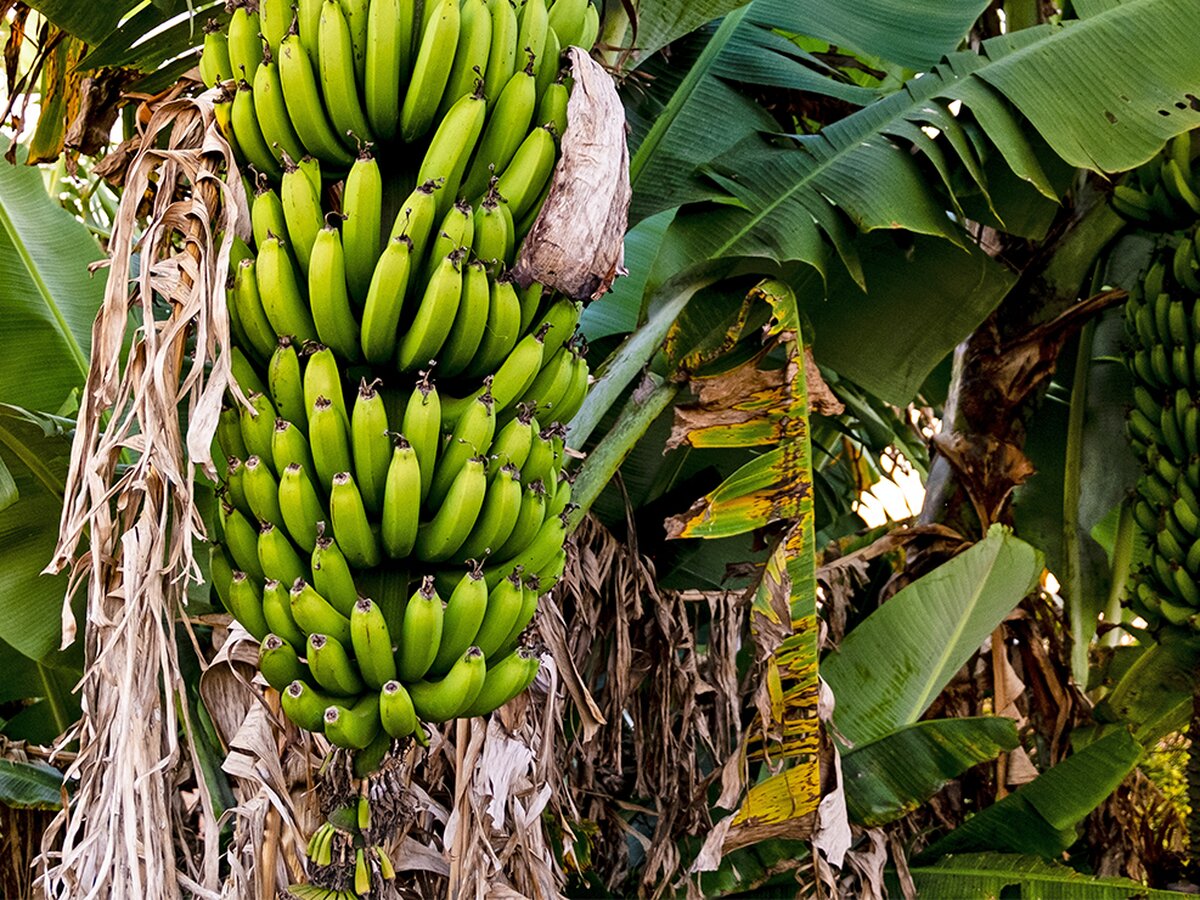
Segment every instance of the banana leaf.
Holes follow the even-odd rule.
[[[950,855],[929,866],[910,866],[911,875],[922,900],[989,900],[1000,897],[1051,897],[1061,900],[1168,900],[1183,896],[1175,891],[1153,890],[1129,879],[1092,877],[1037,857],[992,853]],[[900,896],[899,883],[891,872],[889,879],[889,891]]]
[[[0,804],[19,809],[30,809],[53,810],[61,809],[64,783],[62,772],[47,764],[38,762],[21,762],[0,758]]]

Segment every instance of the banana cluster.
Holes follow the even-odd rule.
[[[537,656],[519,645],[542,597],[564,573],[571,487],[563,467],[565,426],[585,400],[589,379],[577,302],[513,282],[508,272],[547,195],[566,123],[570,83],[559,67],[562,48],[594,43],[600,21],[588,0],[427,0],[423,8],[409,0],[237,0],[227,30],[208,29],[200,68],[206,83],[236,86],[224,107],[224,129],[252,172],[252,247],[238,242],[228,288],[235,379],[250,401],[223,409],[216,439],[225,466],[212,575],[218,594],[233,616],[261,642],[259,668],[293,722],[365,757],[391,739],[425,735],[422,725],[489,713],[523,691],[539,671]]]
[[[1200,457],[1200,276],[1197,251],[1200,234],[1195,226],[1164,238],[1147,272],[1131,291],[1126,305],[1127,363],[1133,377],[1134,404],[1129,413],[1128,430],[1133,449],[1144,466],[1134,505],[1134,517],[1149,546],[1151,563],[1140,576],[1130,601],[1135,611],[1153,625],[1200,631]]]
[[[1133,172],[1120,184],[1115,187],[1110,197],[1111,207],[1120,215],[1143,229],[1164,232],[1171,232],[1188,228],[1200,215],[1200,173],[1193,172],[1190,132],[1174,137],[1157,156]]]

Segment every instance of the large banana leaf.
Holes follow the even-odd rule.
[[[1000,526],[993,526],[984,540],[903,589],[848,634],[839,648],[822,659],[822,675],[837,696],[848,700],[837,704],[833,718],[838,731],[852,746],[865,745],[917,721],[950,680],[1002,620],[1034,586],[1043,569],[1041,554]]]
[[[1058,900],[1176,900],[1183,895],[1173,891],[1153,890],[1133,881],[1120,878],[1095,878],[1037,857],[991,853],[949,855],[930,866],[911,866],[910,873],[922,900],[990,900],[1001,897],[1043,897]],[[890,886],[898,897],[901,893],[899,883]]]
[[[1090,744],[1011,794],[973,816],[921,854],[921,859],[932,859],[945,854],[969,851],[994,851],[1020,853],[1053,858],[1075,842],[1077,824],[1116,789],[1141,758],[1143,748],[1128,730],[1122,729]]]
[[[945,784],[971,767],[1015,748],[1019,742],[1013,720],[1000,717],[976,717],[923,721],[902,728],[878,740],[842,755],[842,768],[848,810],[853,821],[865,825],[878,825],[894,820],[917,808]]]
[[[55,810],[61,808],[64,784],[62,773],[53,767],[41,762],[20,762],[0,758],[0,803],[13,808]]]

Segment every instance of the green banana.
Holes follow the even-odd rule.
[[[263,614],[260,581],[245,572],[236,570],[232,574],[228,595],[228,608],[233,617],[252,635],[261,642],[270,631]]]
[[[210,562],[210,581],[223,607],[229,610],[229,591],[232,581],[233,570],[228,556],[223,545],[214,543],[211,547]]]
[[[565,516],[547,517],[533,541],[523,550],[485,574],[490,583],[497,582],[505,576],[513,572],[541,573],[563,548],[568,532],[568,524]]]
[[[230,351],[230,362],[231,374],[244,393],[248,394],[252,392],[265,393],[267,389],[257,372],[240,348],[233,346]]]
[[[325,521],[328,517],[320,498],[309,476],[301,465],[292,463],[283,471],[278,490],[279,504],[286,529],[296,544],[309,553],[315,549],[318,534],[318,524]]]
[[[311,456],[308,441],[295,424],[281,417],[276,420],[272,443],[272,455],[275,471],[282,473],[289,466],[295,464],[302,468],[310,478],[316,478],[316,471]]]
[[[521,339],[493,376],[491,392],[496,402],[497,411],[506,410],[514,404],[528,388],[543,364],[545,347],[545,329],[540,329]]]
[[[309,269],[309,292],[314,323],[320,341],[347,362],[358,362],[361,358],[359,338],[360,328],[352,310],[346,277],[344,252],[339,231],[330,224],[318,233],[313,247]]]
[[[551,85],[560,75],[563,45],[554,29],[550,28],[547,32],[542,55],[536,60],[535,74],[538,97],[543,96]]]
[[[404,558],[411,553],[416,541],[419,524],[421,485],[421,473],[416,451],[402,435],[396,434],[394,438],[395,444],[385,479],[382,505],[381,528],[381,541],[385,552],[393,559]]]
[[[259,0],[259,12],[262,35],[269,46],[273,49],[278,48],[283,38],[287,33],[293,18],[291,1],[287,0]]]
[[[338,413],[344,425],[349,428],[350,418],[342,387],[342,371],[332,351],[323,345],[312,343],[306,347],[306,363],[303,379],[305,404],[311,410],[319,397],[328,398]]]
[[[297,159],[304,154],[304,148],[292,125],[283,96],[278,67],[268,50],[254,74],[252,93],[255,111],[264,140],[276,162],[281,162],[286,155]]]
[[[262,605],[264,618],[271,632],[280,637],[293,647],[304,647],[306,640],[306,636],[295,621],[291,613],[290,598],[288,587],[277,580],[270,579],[265,582],[262,594]]]
[[[233,78],[233,69],[230,59],[227,39],[217,20],[211,19],[205,24],[203,47],[199,67],[202,80],[207,88],[211,88],[218,84]]]
[[[586,361],[581,354],[575,353],[572,363],[572,380],[559,402],[558,408],[554,411],[557,420],[563,423],[570,423],[578,412],[587,396],[589,388],[589,369]]]
[[[294,680],[281,694],[281,707],[286,716],[298,727],[314,733],[324,733],[324,712],[332,704],[332,699],[300,680]]]
[[[326,114],[316,74],[316,64],[310,58],[298,34],[293,32],[288,34],[281,43],[278,54],[281,85],[294,128],[308,152],[325,162],[340,166],[349,166],[353,161],[353,157],[343,144]]]
[[[284,692],[292,681],[303,680],[306,674],[305,666],[300,660],[293,646],[287,641],[273,633],[269,633],[261,641],[258,663],[259,669],[270,686],[278,691]]]
[[[306,410],[299,357],[292,339],[285,335],[280,337],[268,363],[267,378],[269,392],[280,417],[295,424],[303,434],[307,429]]]
[[[583,28],[577,43],[585,49],[590,50],[595,47],[600,31],[601,25],[599,11],[597,7],[589,3],[586,8]]]
[[[458,420],[439,461],[427,499],[430,506],[436,507],[441,505],[469,459],[486,454],[494,438],[496,422],[493,403],[485,382],[484,393],[474,401]]]
[[[307,573],[307,567],[283,531],[271,523],[266,523],[260,528],[257,543],[257,553],[260,567],[266,577],[291,585],[296,579],[303,578]]]
[[[442,636],[437,654],[428,673],[438,676],[445,675],[472,644],[486,613],[488,602],[488,591],[482,569],[473,562],[451,593],[444,610]]]
[[[353,576],[344,555],[334,539],[325,535],[323,526],[311,558],[311,570],[315,589],[334,609],[345,617],[349,617],[358,598],[358,593]]]
[[[467,94],[456,100],[442,119],[429,145],[417,175],[417,183],[443,180],[444,186],[438,197],[438,212],[444,215],[457,196],[469,161],[482,132],[486,120],[487,104],[481,92]]]
[[[517,344],[521,333],[521,316],[520,301],[512,282],[505,274],[492,280],[488,311],[488,317],[483,337],[478,350],[464,374],[468,377],[476,378],[495,371],[513,351]]]
[[[263,172],[276,179],[280,177],[281,169],[262,132],[257,116],[251,83],[244,78],[238,82],[230,111],[230,124],[241,153],[257,171]]]
[[[397,655],[397,668],[400,680],[406,683],[412,683],[422,678],[429,670],[438,652],[442,634],[444,617],[442,600],[437,594],[432,576],[425,576],[419,588],[408,601],[400,631]]]
[[[415,389],[409,400],[404,413],[402,427],[403,433],[412,447],[418,461],[421,481],[421,502],[428,496],[432,484],[442,433],[442,418],[440,398],[427,370],[422,372]]]
[[[412,143],[428,131],[439,106],[451,73],[461,25],[461,16],[457,0],[431,0],[426,5],[427,25],[424,29],[400,116],[400,132],[405,142]]]
[[[295,0],[296,17],[295,28],[299,36],[301,43],[309,57],[311,64],[315,67],[319,65],[319,52],[318,54],[320,16],[323,0]]]
[[[238,568],[257,578],[262,579],[265,573],[258,557],[258,533],[247,517],[228,503],[222,503],[220,510],[221,524],[226,547]]]
[[[550,359],[560,348],[571,340],[576,331],[582,310],[582,303],[562,298],[551,305],[535,327],[535,331],[546,327],[545,347],[546,359]]]
[[[510,76],[494,104],[462,188],[462,194],[469,198],[478,198],[487,191],[492,177],[500,175],[508,166],[520,147],[533,122],[537,104],[536,82],[532,64]]]
[[[341,0],[326,0],[321,10],[318,48],[320,80],[327,112],[339,137],[350,146],[374,140],[358,96],[354,47],[349,23],[344,12]]]
[[[361,495],[353,477],[349,472],[344,471],[334,475],[330,497],[330,509],[333,532],[338,544],[349,563],[356,568],[370,568],[379,564],[381,556],[378,540],[371,527]]]
[[[461,298],[463,283],[461,263],[465,251],[456,251],[443,259],[429,281],[413,321],[401,340],[397,352],[397,363],[400,371],[414,371],[434,359],[448,336],[453,324]]]
[[[254,514],[246,497],[244,485],[244,461],[235,457],[229,457],[226,462],[227,468],[225,483],[228,498],[238,510]]]
[[[447,210],[443,217],[428,254],[429,259],[425,272],[425,282],[431,277],[442,260],[457,249],[470,247],[473,237],[473,210],[468,202],[460,199]]]
[[[511,161],[500,176],[496,189],[510,210],[515,220],[519,220],[535,207],[549,181],[557,159],[557,144],[550,130],[543,126],[538,126],[531,131],[521,144]]]
[[[511,261],[509,256],[512,245],[511,218],[504,213],[504,208],[494,192],[489,192],[475,212],[473,234],[472,249],[478,260],[499,267],[508,265]]]
[[[413,265],[414,242],[406,235],[401,234],[390,240],[376,266],[366,295],[361,328],[361,342],[363,354],[368,361],[376,365],[383,365],[393,359],[397,343],[399,322]]]
[[[335,639],[343,646],[351,642],[350,620],[337,610],[309,584],[301,578],[295,581],[290,591],[290,600],[293,617],[301,629],[310,635],[319,634],[326,635]]]
[[[419,268],[424,260],[430,237],[438,220],[439,195],[444,189],[444,182],[432,181],[419,184],[405,200],[395,218],[388,240],[393,241],[403,235],[409,237],[414,266]]]
[[[460,302],[450,334],[439,355],[439,364],[447,377],[453,377],[463,372],[477,352],[482,340],[488,317],[488,305],[490,301],[490,284],[487,271],[482,262],[474,261],[466,266]]]
[[[417,557],[428,562],[441,562],[452,558],[468,536],[482,508],[487,489],[485,461],[482,457],[472,457],[458,473],[433,518],[419,528],[415,549]]]
[[[444,117],[453,104],[461,98],[478,91],[482,94],[485,82],[484,76],[491,47],[492,18],[485,0],[463,0],[460,7],[460,26],[459,39],[452,68],[438,110],[437,117]]]
[[[483,684],[474,701],[458,712],[460,716],[469,717],[485,715],[505,705],[525,690],[535,679],[541,664],[538,657],[524,650],[519,650],[488,666]]]
[[[241,431],[247,454],[258,456],[265,460],[272,460],[272,443],[276,411],[268,398],[263,393],[253,392],[247,397],[250,407],[240,406],[239,411]]]
[[[232,77],[239,79],[247,79],[252,76],[262,57],[263,44],[259,35],[261,30],[260,17],[256,9],[243,5],[235,8],[229,21],[227,47]]]
[[[522,289],[519,295],[519,300],[521,311],[521,324],[520,329],[521,333],[528,331],[539,311],[543,295],[543,286],[536,282],[531,282],[527,288]],[[508,207],[501,207],[507,211]]]
[[[355,77],[355,81],[360,85],[364,84],[368,49],[370,8],[373,0],[339,0],[349,29]]]
[[[371,886],[371,878],[370,869],[366,861],[365,853],[363,848],[357,848],[355,854],[354,883],[354,893],[360,897],[369,894]]]
[[[588,0],[555,0],[549,9],[548,16],[549,27],[554,30],[561,42],[561,46],[565,48],[578,44],[583,31],[586,19],[586,11],[589,5]]]
[[[546,517],[561,515],[569,507],[573,489],[571,481],[567,473],[560,471],[558,477],[558,481],[552,496],[548,496],[547,505],[545,513]]]
[[[239,409],[232,406],[223,406],[219,416],[216,439],[222,454],[227,457],[243,458],[249,455],[241,432],[240,417]]]
[[[261,457],[251,455],[244,463],[243,486],[247,501],[253,513],[260,523],[270,522],[278,527],[284,527],[284,522],[279,503],[279,485],[270,467]]]
[[[358,486],[368,511],[377,514],[383,507],[386,480],[393,455],[389,433],[388,421],[383,398],[375,389],[377,382],[369,383],[363,378],[354,407],[351,422],[351,443],[354,465]]]
[[[371,687],[377,690],[397,675],[391,639],[384,615],[378,606],[369,598],[360,598],[355,605],[350,618],[353,651],[364,681]]]
[[[252,348],[260,358],[269,358],[276,341],[276,332],[266,315],[262,305],[257,285],[256,264],[253,259],[246,259],[239,262],[234,273],[232,290],[229,295],[232,316],[234,310],[250,342]]]
[[[533,425],[534,407],[519,404],[516,416],[507,422],[498,432],[490,450],[490,455],[493,462],[490,468],[490,477],[494,480],[496,476],[510,466],[518,470],[524,465],[530,451],[534,434]]]
[[[311,410],[309,420],[310,441],[318,485],[325,492],[331,491],[334,479],[338,473],[350,471],[352,466],[349,438],[345,423],[329,398],[318,397]]]
[[[537,536],[545,520],[547,502],[544,484],[541,480],[535,480],[528,484],[523,491],[521,505],[517,519],[507,539],[501,546],[493,548],[495,559],[508,559],[519,553],[531,544]]]
[[[306,300],[301,290],[296,270],[288,253],[278,236],[269,235],[260,247],[256,265],[256,277],[259,296],[266,316],[277,334],[290,336],[301,341],[315,340],[317,335]]]
[[[507,656],[517,647],[521,636],[532,621],[537,611],[539,598],[542,594],[540,579],[536,576],[531,576],[524,579],[522,590],[522,606],[506,638],[493,654],[493,658],[501,659]]]
[[[394,738],[403,738],[413,734],[418,725],[412,701],[407,691],[399,681],[391,680],[384,685],[380,694],[380,713],[383,727],[388,734]]]
[[[389,140],[395,136],[398,125],[401,103],[400,90],[408,75],[411,64],[415,9],[413,0],[371,0],[368,16],[368,34],[364,78],[364,96],[366,112],[372,130],[381,140]]]
[[[378,163],[368,148],[363,148],[348,174],[343,191],[342,206],[345,217],[342,226],[342,242],[345,264],[345,275],[350,295],[359,309],[365,304],[375,269],[381,254],[382,176]],[[379,7],[398,4],[401,0],[377,0],[372,3],[372,12]]]
[[[313,677],[319,686],[331,694],[345,697],[359,695],[364,689],[364,681],[356,665],[351,659],[343,643],[331,636],[321,633],[314,633],[309,635],[307,642],[306,659]]]
[[[294,253],[294,258],[302,277],[307,278],[313,247],[323,224],[319,179],[316,185],[306,172],[288,154],[283,155],[284,173],[280,188],[280,197],[287,229],[288,241]]]
[[[488,98],[489,108],[493,106],[516,69],[518,45],[519,23],[514,5],[510,0],[488,0],[488,10],[491,17],[491,42],[484,78],[484,94]]]
[[[367,694],[349,708],[331,704],[324,712],[325,736],[336,746],[346,749],[362,750],[368,747],[375,739],[381,727],[379,713],[379,697],[373,694]]]
[[[254,194],[251,206],[251,227],[255,245],[260,247],[270,234],[281,235],[288,233],[283,211],[282,202],[269,177],[263,173],[259,173],[256,179]]]
[[[500,476],[491,480],[480,514],[469,536],[459,549],[455,557],[461,560],[482,558],[505,543],[516,525],[522,504],[523,493],[519,471],[512,465],[503,466]]]
[[[563,81],[559,80],[550,85],[540,99],[536,115],[536,121],[540,124],[551,127],[554,135],[561,141],[566,132],[568,125],[569,89]]]
[[[502,579],[490,589],[486,613],[473,642],[484,654],[486,658],[493,658],[495,652],[506,640],[523,608],[524,593],[519,574],[514,573]]]
[[[473,702],[483,686],[486,674],[486,666],[483,653],[476,647],[470,647],[455,663],[440,681],[419,681],[409,685],[408,690],[415,709],[421,720],[439,723],[451,720]]]
[[[518,41],[518,49],[526,55],[518,57],[519,64],[524,65],[527,61],[536,67],[539,63],[543,55],[549,30],[548,10],[543,3],[525,2],[521,8]]]
[[[547,361],[536,375],[519,402],[536,406],[547,411],[556,418],[557,410],[561,399],[569,387],[573,378],[573,356],[569,347],[563,346],[552,356],[545,354]]]

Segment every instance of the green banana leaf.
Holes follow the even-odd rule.
[[[840,647],[822,659],[821,672],[836,696],[848,698],[833,713],[837,731],[854,747],[865,745],[917,721],[958,670],[965,664],[994,629],[1035,585],[1043,569],[1042,555],[1002,526],[993,526],[985,539],[900,591],[846,636]]]
[[[62,773],[48,764],[37,762],[20,762],[0,758],[0,804],[19,809],[61,810],[64,782]]]
[[[711,21],[746,5],[747,0],[692,0],[682,3],[677,0],[641,0],[637,4],[637,27],[636,54],[638,59],[645,59],[669,43]]]
[[[1124,672],[1108,694],[1097,704],[1094,714],[1102,731],[1131,726],[1136,739],[1149,748],[1166,735],[1185,727],[1190,715],[1197,660],[1196,648],[1182,643],[1154,643],[1139,652],[1138,648],[1118,648],[1130,652],[1138,652],[1137,658]]]
[[[917,808],[948,782],[973,766],[995,758],[1002,752],[1014,749],[1019,744],[1015,723],[1007,718],[989,716],[922,721],[899,729],[880,739],[842,755],[842,769],[848,811],[852,821],[869,826],[881,825],[901,817]]]
[[[1121,729],[1096,741],[1044,772],[1024,786],[968,819],[956,829],[935,842],[918,857],[918,862],[949,854],[970,851],[995,851],[1029,854],[1053,859],[1077,840],[1076,826],[1120,784],[1141,758],[1144,749],[1128,730]]]
[[[1183,895],[1173,891],[1153,890],[1129,879],[1092,877],[1037,857],[995,853],[952,854],[929,866],[911,866],[910,873],[922,900],[989,900],[1000,897],[1052,897],[1056,900],[1176,900]],[[901,888],[893,873],[889,873],[889,892],[899,897]]]

